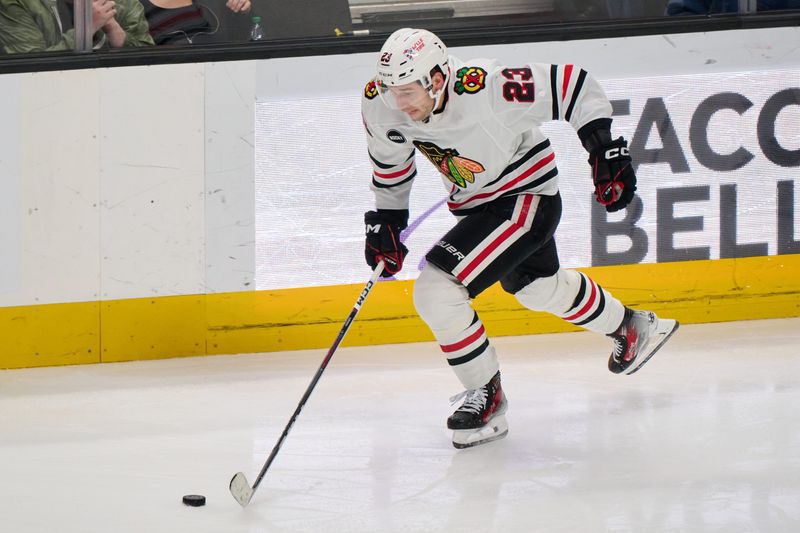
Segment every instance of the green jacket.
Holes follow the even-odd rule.
[[[71,51],[75,46],[75,30],[71,28],[63,32],[57,12],[57,0],[0,0],[0,42],[8,53]],[[125,47],[140,47],[154,44],[149,32],[149,28],[144,15],[144,9],[138,0],[115,0],[116,19],[126,32]],[[94,42],[102,42],[102,32],[98,32],[95,36]]]

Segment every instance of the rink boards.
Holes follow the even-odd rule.
[[[373,73],[374,53],[314,57],[5,75],[0,78],[0,113],[6,125],[0,132],[0,368],[10,368],[329,347],[370,273],[363,262],[363,212],[374,207],[368,185],[371,170],[358,106],[365,82]],[[800,316],[800,136],[800,63],[794,49],[800,29],[790,27],[577,41],[455,48],[451,51],[463,60],[486,55],[518,65],[531,60],[565,63],[576,62],[598,76],[612,103],[615,133],[628,138],[639,178],[636,201],[626,211],[609,215],[593,201],[583,148],[567,123],[545,125],[556,150],[564,212],[556,237],[562,266],[584,270],[628,305],[651,308],[687,323]],[[344,343],[361,345],[432,340],[412,305],[413,282],[423,267],[425,253],[453,223],[436,169],[421,160],[411,200],[411,225],[404,234],[410,253],[398,281],[377,285]],[[492,336],[564,331],[572,327],[548,315],[528,312],[495,286],[474,303]],[[309,85],[309,72],[327,83]]]
[[[0,338],[6,339],[2,367],[12,368],[167,358],[171,357],[324,348],[331,344],[364,285],[362,284],[279,290],[228,293],[0,308]],[[602,267],[582,269],[628,305],[647,308],[685,323],[695,323],[800,316],[800,254],[779,256]],[[431,334],[416,314],[412,301],[413,281],[380,282],[372,292],[344,342],[345,346],[412,342],[432,340]],[[513,335],[578,330],[551,315],[527,311],[495,285],[474,302],[490,335]]]

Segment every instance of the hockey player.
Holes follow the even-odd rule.
[[[506,408],[496,353],[469,301],[497,281],[524,306],[534,311],[546,311],[589,330],[609,336],[614,345],[608,364],[610,372],[632,375],[655,353],[678,327],[676,320],[659,319],[653,312],[629,309],[585,274],[560,268],[554,233],[561,217],[561,205],[554,154],[539,125],[550,120],[567,120],[574,128],[588,153],[596,200],[610,212],[625,208],[632,199],[637,185],[625,139],[611,136],[611,106],[600,85],[581,68],[571,65],[529,64],[507,67],[492,60],[461,61],[449,55],[440,38],[426,30],[405,28],[392,33],[380,51],[376,77],[366,85],[361,105],[373,169],[372,184],[377,209],[365,213],[367,263],[373,268],[384,259],[386,276],[400,272],[407,249],[398,236],[407,225],[410,190],[416,173],[415,153],[418,149],[439,171],[449,195],[447,205],[458,221],[426,255],[427,263],[415,283],[414,300],[418,313],[432,331],[450,365],[465,388],[463,404],[446,420],[456,448],[464,448],[502,438],[507,434]]]

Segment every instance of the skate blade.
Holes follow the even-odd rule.
[[[680,324],[676,320],[670,319],[659,319],[658,326],[652,338],[645,349],[643,356],[638,364],[632,366],[627,369],[623,373],[627,375],[631,375],[640,369],[667,341],[677,330]]]
[[[488,443],[505,437],[508,432],[508,426],[504,415],[494,417],[485,427],[475,430],[455,430],[453,433],[453,446],[458,449],[463,449]]]

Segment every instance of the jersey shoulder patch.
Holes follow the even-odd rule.
[[[366,85],[364,89],[364,96],[369,100],[374,99],[378,94],[375,79],[369,81]]]
[[[486,87],[487,72],[484,68],[476,66],[465,66],[458,69],[455,74],[454,90],[456,94],[460,95],[465,94],[474,94],[479,92]]]

